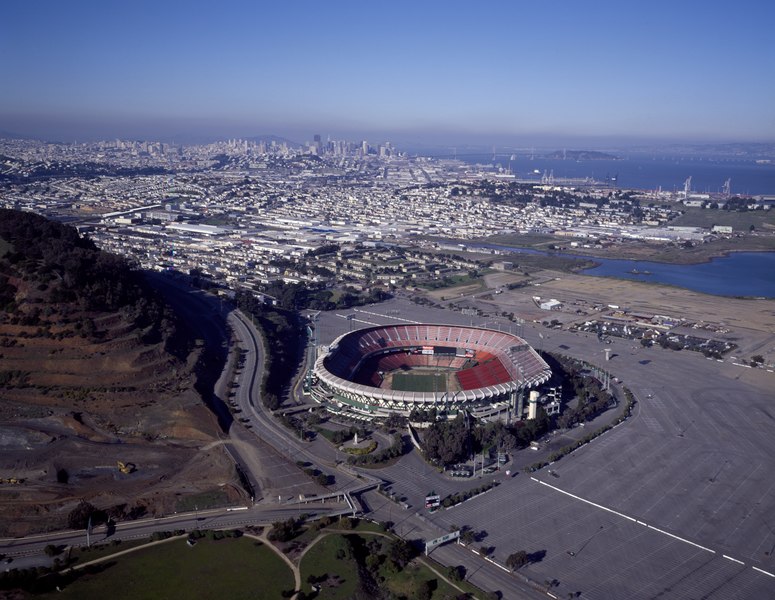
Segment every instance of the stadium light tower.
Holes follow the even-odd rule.
[[[684,199],[688,199],[689,195],[691,191],[691,186],[692,176],[690,176],[685,180],[684,185]]]
[[[724,198],[729,198],[731,195],[731,178],[728,178],[725,182],[724,184],[722,193]]]

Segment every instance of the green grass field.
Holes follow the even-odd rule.
[[[437,391],[444,391],[446,388],[446,375],[437,373],[432,374],[411,372],[412,373],[394,373],[391,386],[392,389],[398,391],[423,392],[431,393]]]
[[[118,541],[109,543],[99,544],[95,544],[90,547],[81,546],[72,548],[69,552],[70,558],[75,560],[76,565],[95,560],[104,556],[107,556],[139,546],[149,543],[147,539],[138,539],[136,540]]]
[[[303,589],[311,593],[311,587],[307,582],[310,575],[323,579],[328,574],[338,576],[338,585],[323,587],[318,597],[322,600],[347,600],[353,597],[358,587],[359,582],[357,564],[349,554],[349,546],[343,536],[337,535],[330,535],[316,543],[305,555],[302,561],[300,570]]]
[[[301,564],[301,577],[303,589],[308,593],[312,591],[308,579],[311,575],[319,581],[323,580],[318,598],[322,600],[348,600],[354,597],[361,587],[361,581],[355,558],[352,554],[356,547],[363,549],[367,540],[374,538],[367,533],[359,535],[351,532],[343,535],[332,534],[322,539],[306,553]],[[413,563],[398,571],[386,568],[384,564],[379,568],[380,574],[385,579],[381,584],[397,597],[410,598],[426,597],[420,592],[426,582],[430,582],[431,600],[454,597],[459,592],[435,575],[432,571],[422,564]],[[337,580],[324,578],[326,574],[338,574]],[[365,557],[361,555],[360,560],[368,562]],[[388,539],[382,538],[384,544],[388,543]]]
[[[293,575],[284,562],[266,546],[251,538],[243,537],[218,540],[200,539],[194,547],[188,547],[182,538],[139,550],[94,566],[92,571],[81,571],[77,579],[65,585],[62,591],[35,595],[44,600],[58,598],[85,600],[109,598],[113,600],[182,598],[200,600],[221,598],[266,600],[287,597],[293,586]],[[391,540],[384,536],[377,537],[384,529],[377,524],[361,521],[354,528],[343,521],[332,525],[345,527],[342,533],[332,533],[319,540],[305,555],[300,565],[302,586],[305,592],[311,593],[310,577],[321,584],[319,600],[349,600],[362,592],[367,581],[374,583],[373,576],[397,597],[415,598],[424,596],[434,600],[454,597],[459,591],[432,572],[424,563],[413,562],[400,571],[390,567],[386,554]],[[382,556],[370,567],[364,551],[371,542],[377,542],[376,547],[368,547]],[[316,529],[310,529],[296,539],[309,543],[320,534]],[[480,592],[465,583],[458,584],[475,593]],[[372,570],[369,576],[364,568]],[[83,561],[94,557],[84,556]]]
[[[390,591],[398,597],[404,597],[409,598],[418,597],[418,590],[422,588],[422,582],[433,581],[432,587],[433,591],[431,598],[434,600],[438,598],[453,598],[460,593],[444,581],[439,579],[424,565],[410,564],[403,570],[389,578],[386,584]]]
[[[96,574],[85,574],[58,593],[38,596],[53,599],[102,600],[108,597],[112,600],[185,598],[189,600],[206,600],[218,598],[264,600],[275,600],[294,587],[293,575],[284,562],[270,549],[253,539],[244,537],[217,541],[201,540],[193,547],[187,546],[185,540],[179,540],[147,548],[99,565],[102,570]]]

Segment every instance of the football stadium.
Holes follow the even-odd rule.
[[[479,418],[495,417],[509,412],[519,420],[524,410],[524,392],[547,381],[551,375],[551,370],[538,353],[521,338],[513,334],[482,328],[427,324],[408,324],[364,328],[341,335],[315,360],[313,397],[333,412],[343,412],[364,418],[387,417],[393,412],[407,417],[415,410],[436,410],[437,414],[453,416],[460,411],[466,411]]]

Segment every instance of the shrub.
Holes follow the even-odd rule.
[[[516,570],[526,565],[529,561],[527,553],[523,549],[508,556],[506,560],[506,566],[513,570]]]

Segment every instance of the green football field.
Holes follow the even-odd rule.
[[[438,373],[394,373],[391,388],[396,391],[427,392],[443,392],[446,388],[446,375]]]

